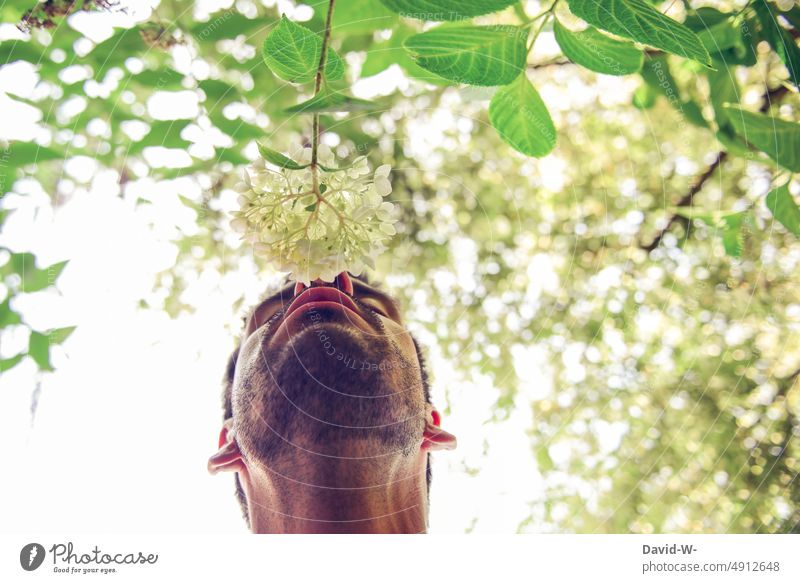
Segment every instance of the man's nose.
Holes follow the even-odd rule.
[[[311,283],[311,287],[323,286],[334,287],[338,289],[342,292],[348,295],[353,295],[353,286],[351,278],[347,272],[340,272],[334,280],[333,282],[328,283],[318,279],[312,282]],[[294,296],[296,296],[308,287],[303,284],[302,282],[297,282],[294,289]]]

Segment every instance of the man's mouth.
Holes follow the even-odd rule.
[[[276,331],[276,335],[280,333],[282,329],[289,328],[292,322],[297,322],[304,314],[318,310],[334,311],[343,313],[352,325],[369,333],[376,333],[364,318],[355,302],[347,295],[333,287],[320,286],[306,289],[294,299],[286,310],[282,322]]]

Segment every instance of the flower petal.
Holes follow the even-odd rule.
[[[382,196],[386,196],[392,192],[391,184],[387,178],[383,177],[377,177],[374,184],[377,192]]]
[[[232,220],[230,224],[233,230],[239,233],[243,233],[247,232],[248,222],[245,218],[238,217]]]

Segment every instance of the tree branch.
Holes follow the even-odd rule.
[[[728,152],[723,150],[717,153],[714,161],[709,166],[700,176],[696,178],[689,190],[681,199],[676,206],[681,207],[691,205],[695,196],[700,192],[708,180],[728,157]],[[680,223],[686,226],[689,224],[689,219],[676,214],[672,214],[669,219],[666,226],[658,232],[658,233],[649,244],[640,247],[646,251],[650,252],[659,246],[663,238],[670,229],[676,223]],[[762,104],[759,109],[760,114],[768,111],[772,104],[778,100],[788,92],[788,88],[785,84],[769,90],[762,97]]]
[[[676,206],[681,207],[691,205],[695,196],[703,187],[716,170],[726,159],[729,154],[725,151],[721,151],[717,153],[714,161],[709,166],[693,183],[689,190],[680,200]],[[646,251],[650,252],[659,246],[663,238],[672,226],[677,222],[684,224],[688,224],[688,219],[676,214],[672,214],[669,219],[666,225],[648,245],[641,247]]]
[[[326,18],[319,63],[317,69],[315,80],[315,85],[314,96],[318,94],[321,88],[324,75],[324,70],[327,57],[327,50],[330,39],[332,16],[334,8],[335,0],[329,0],[329,6]],[[312,119],[312,153],[311,164],[314,186],[314,191],[319,194],[317,159],[320,136],[319,119],[319,113],[314,113]]]

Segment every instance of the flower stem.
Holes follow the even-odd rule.
[[[316,96],[320,91],[322,84],[327,56],[327,50],[330,39],[332,16],[334,8],[335,0],[329,0],[329,4],[328,9],[323,37],[319,63],[317,69],[314,94]],[[320,197],[319,188],[318,166],[317,162],[319,141],[320,139],[319,114],[315,112],[312,117],[312,149],[311,166],[314,192]]]

